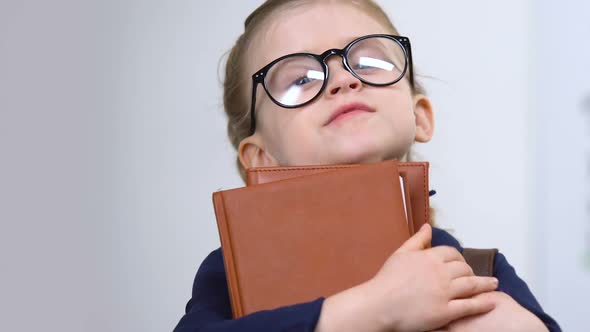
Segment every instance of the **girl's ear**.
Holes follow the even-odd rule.
[[[259,167],[280,166],[276,160],[272,155],[268,153],[262,139],[258,133],[245,138],[240,143],[238,149],[238,157],[245,170],[252,167]]]
[[[423,143],[428,142],[432,138],[434,127],[434,117],[433,112],[432,105],[430,101],[427,96],[420,94],[414,95],[414,110],[416,130],[415,141]]]

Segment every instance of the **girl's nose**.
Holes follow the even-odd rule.
[[[327,86],[326,88],[328,97],[351,90],[357,90],[361,88],[362,82],[351,73],[345,68],[341,57],[337,56],[332,56],[327,62],[329,69],[329,76]]]

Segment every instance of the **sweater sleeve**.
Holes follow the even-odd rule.
[[[552,332],[562,331],[561,329],[555,320],[545,313],[525,282],[517,275],[515,270],[508,262],[502,253],[497,253],[494,262],[494,276],[498,277],[499,283],[498,290],[502,291],[508,294],[522,306],[537,316],[547,327]]]
[[[515,270],[508,262],[506,258],[503,254],[498,252],[495,257],[494,262],[494,275],[499,281],[498,291],[501,291],[509,295],[522,306],[537,316],[546,326],[552,332],[559,332],[561,329],[555,320],[545,313],[525,282],[517,275]],[[456,239],[444,230],[433,228],[433,235],[432,246],[442,245],[453,246],[462,252],[463,248]]]
[[[319,298],[313,301],[282,307],[275,309],[256,312],[237,319],[232,319],[231,307],[221,249],[216,249],[203,262],[196,275],[191,298],[186,305],[185,315],[181,318],[174,331],[179,332],[197,331],[202,332],[233,332],[266,331],[287,332],[294,331],[313,332],[319,318],[324,298]]]

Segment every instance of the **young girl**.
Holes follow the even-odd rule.
[[[238,166],[243,176],[245,168],[262,166],[320,164],[368,163],[392,159],[407,160],[413,142],[428,142],[433,134],[434,121],[431,103],[414,77],[409,39],[399,35],[385,13],[373,1],[327,0],[268,0],[247,18],[244,31],[229,55],[224,86],[224,104],[228,117],[229,137],[238,151]],[[255,313],[233,321],[221,250],[215,250],[205,259],[196,275],[192,297],[186,308],[186,315],[179,321],[176,331],[433,331],[558,331],[559,327],[541,308],[528,288],[500,253],[495,258],[494,277],[477,277],[463,259],[459,242],[444,231],[425,225],[387,260],[377,274],[366,282],[326,298]]]

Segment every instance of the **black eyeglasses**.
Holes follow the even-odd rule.
[[[261,82],[269,98],[276,104],[285,108],[294,108],[301,107],[312,102],[321,95],[327,84],[329,76],[329,69],[326,61],[330,56],[335,55],[341,56],[344,68],[363,83],[373,86],[388,86],[400,81],[409,70],[410,85],[414,87],[410,40],[406,37],[383,34],[372,34],[355,39],[342,49],[330,49],[319,55],[308,53],[296,53],[283,56],[273,61],[255,73],[252,77],[253,84],[251,104],[251,125],[250,134],[255,133],[255,107],[257,86]]]

